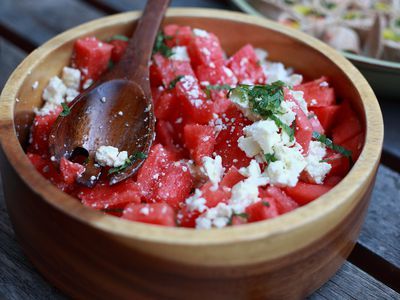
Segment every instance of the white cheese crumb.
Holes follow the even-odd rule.
[[[208,207],[204,204],[206,204],[206,199],[202,197],[202,193],[201,190],[197,189],[196,189],[194,194],[186,199],[185,202],[186,203],[189,210],[191,211],[195,211],[204,212]]]
[[[36,108],[34,108],[34,113],[39,116],[45,116],[50,114],[56,110],[59,106],[59,105],[48,102],[45,102],[45,103],[40,109]]]
[[[255,122],[251,125],[244,127],[243,131],[247,137],[251,137],[259,146],[265,154],[269,153],[273,153],[273,146],[281,141],[281,138],[279,134],[279,129],[274,121],[270,120],[262,120]],[[239,147],[242,145],[239,141]]]
[[[307,103],[304,98],[304,94],[303,91],[298,91],[290,90],[289,92],[293,97],[293,98],[299,106],[303,112],[307,115],[308,115],[309,111],[308,113]]]
[[[313,99],[310,101],[310,106],[314,106],[318,104],[317,100]]]
[[[217,155],[214,159],[210,157],[206,156],[202,158],[203,165],[200,169],[207,178],[212,182],[214,190],[218,188],[218,184],[220,181],[224,173],[225,169],[222,165],[222,160],[221,156]]]
[[[298,177],[305,167],[306,163],[305,159],[300,152],[300,147],[294,147],[290,148],[283,145],[278,144],[274,146],[275,156],[278,160],[270,163],[265,171],[266,174],[269,178],[272,184],[280,186],[290,186],[292,187],[296,185],[298,181]]]
[[[68,67],[64,67],[63,69],[62,76],[62,80],[63,82],[66,86],[67,87],[71,89],[78,90],[80,85],[81,75],[81,73],[79,69],[72,68]]]
[[[62,81],[58,76],[55,76],[50,79],[49,83],[45,89],[44,89],[42,97],[47,102],[59,105],[64,102],[64,97],[66,93],[67,89],[67,88]]]
[[[256,160],[252,160],[247,168],[241,168],[240,171],[241,174],[247,177],[247,178],[241,181],[232,187],[231,192],[231,197],[228,203],[232,208],[235,213],[240,213],[244,212],[246,207],[255,202],[259,201],[259,186],[265,186],[269,181],[265,174],[262,174],[259,165]]]
[[[331,165],[326,162],[320,162],[325,157],[326,153],[326,146],[318,141],[311,141],[309,146],[309,150],[308,154],[306,158],[307,165],[305,169],[308,173],[314,180],[318,184],[322,184],[325,177],[331,170]]]
[[[206,31],[201,29],[195,28],[194,27],[193,32],[195,36],[204,37],[208,37],[209,35],[210,34]]]
[[[174,60],[183,61],[190,61],[190,59],[187,51],[187,47],[183,46],[177,46],[172,48],[172,53],[173,53],[170,57],[170,59]]]
[[[102,103],[105,103],[107,99],[105,99],[107,98],[103,96],[100,100]]]
[[[87,79],[84,83],[82,87],[84,90],[88,88],[93,84],[93,80],[89,78],[90,79]]]
[[[67,103],[69,103],[75,99],[79,94],[79,91],[71,88],[67,88],[66,95],[65,99]]]
[[[140,213],[147,216],[147,214],[148,216],[150,212],[149,207],[145,206],[140,209]]]
[[[289,126],[294,122],[296,115],[293,110],[294,107],[296,107],[296,105],[294,102],[288,101],[282,101],[280,106],[281,114],[278,116],[281,121],[285,124]]]
[[[213,227],[220,228],[227,226],[229,222],[232,215],[232,210],[229,206],[224,203],[219,203],[217,206],[209,209],[199,217],[196,220],[196,228],[199,229],[209,229]]]
[[[96,150],[95,157],[96,161],[102,166],[117,167],[124,165],[124,164],[128,158],[128,155],[127,151],[121,151],[121,152],[116,148],[112,146],[101,146]]]
[[[36,80],[32,85],[32,89],[35,90],[38,88],[39,84],[38,80],[37,82]]]
[[[92,181],[94,181],[98,178],[95,176],[91,176],[90,179]]]
[[[328,82],[324,81],[319,84],[321,87],[328,87],[329,86]]]

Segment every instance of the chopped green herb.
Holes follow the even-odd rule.
[[[64,117],[69,115],[71,111],[70,107],[65,103],[61,103],[61,105],[63,109],[61,113],[60,112],[60,116]]]
[[[176,86],[176,85],[184,76],[180,75],[178,76],[170,82],[169,87],[167,88],[172,89]]]
[[[326,145],[326,146],[334,151],[339,153],[346,157],[351,161],[352,157],[351,159],[352,152],[339,145],[334,144],[332,140],[326,137],[327,136],[314,131],[312,135],[313,138]]]
[[[328,163],[332,161],[340,159],[342,157],[336,157],[332,158],[329,158],[323,159],[319,161],[320,163],[327,162]]]
[[[265,159],[267,161],[268,165],[269,163],[277,161],[277,159],[274,154],[268,153],[264,155]]]
[[[267,207],[270,207],[270,203],[267,201],[262,201],[262,204]]]
[[[170,39],[172,38],[171,36],[167,36],[161,31],[160,31],[157,36],[156,39],[153,49],[153,54],[158,53],[162,54],[163,56],[168,57],[172,56],[174,54],[171,48],[166,45],[165,41]]]
[[[233,213],[229,219],[229,220],[227,224],[228,225],[232,225],[233,217],[236,216],[246,219],[248,219],[248,217],[249,217],[247,213]]]
[[[307,116],[307,120],[308,118],[309,120],[316,117],[317,116],[313,113],[311,113]]]
[[[276,115],[282,114],[280,106],[284,99],[284,95],[283,88],[286,84],[281,81],[276,81],[272,83],[264,85],[249,85],[241,84],[236,87],[229,90],[228,97],[234,97],[245,103],[248,102],[252,111],[265,119],[271,118],[278,127],[285,131],[289,136],[292,142],[294,139],[294,130],[289,126],[283,123]]]
[[[141,160],[146,158],[148,156],[144,153],[142,152],[138,152],[132,155],[127,159],[126,160],[122,166],[116,167],[109,169],[108,174],[109,175],[120,172],[131,166],[136,160]]]

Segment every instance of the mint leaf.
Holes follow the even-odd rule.
[[[161,31],[160,31],[157,36],[156,39],[153,49],[153,54],[158,53],[162,54],[163,56],[168,58],[174,54],[172,50],[172,49],[167,46],[165,41],[170,39],[172,38],[171,36],[167,36]]]
[[[120,172],[131,166],[137,160],[142,160],[148,157],[147,156],[145,153],[141,152],[138,152],[128,157],[124,163],[124,164],[118,167],[110,168],[108,172],[108,176],[109,175]]]
[[[61,113],[60,112],[60,116],[64,117],[69,115],[71,111],[70,107],[65,103],[61,103],[61,105],[63,109]]]
[[[129,40],[129,38],[123,35],[114,35],[108,39],[108,42],[115,40],[119,40],[128,42]]]
[[[333,141],[324,135],[314,131],[312,134],[312,137],[316,140],[326,145],[326,146],[334,151],[339,153],[348,158],[352,165],[352,152],[339,145],[334,144]]]
[[[277,161],[277,159],[273,153],[271,154],[272,153],[268,153],[264,155],[265,159],[269,165],[272,161],[273,162]]]
[[[184,76],[180,75],[179,74],[176,78],[171,81],[168,88],[171,89],[173,89],[176,85]]]

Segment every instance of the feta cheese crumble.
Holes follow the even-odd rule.
[[[208,209],[207,211],[196,219],[196,228],[199,229],[209,229],[213,227],[220,228],[225,227],[229,222],[232,215],[232,210],[229,206],[224,203],[219,203],[218,205],[213,208]]]
[[[172,48],[172,53],[173,53],[170,57],[170,59],[174,60],[183,61],[190,61],[190,59],[187,51],[187,47],[183,46],[177,46]]]
[[[200,169],[206,177],[210,180],[213,185],[213,189],[215,190],[218,188],[218,184],[220,181],[224,173],[225,169],[222,165],[222,160],[221,156],[217,155],[214,159],[206,156],[202,158],[203,165]]]
[[[330,163],[320,161],[325,157],[326,153],[326,146],[318,141],[311,141],[309,146],[309,150],[306,160],[307,165],[305,169],[317,184],[322,184],[325,177],[330,171],[332,167]]]
[[[288,186],[293,187],[297,184],[299,175],[303,170],[306,166],[306,162],[304,157],[300,152],[301,148],[300,146],[296,147],[288,147],[280,144],[274,145],[275,156],[277,160],[269,163],[265,171],[266,174],[270,180],[271,184],[279,186]]]
[[[60,105],[64,102],[64,97],[66,93],[67,89],[67,88],[63,82],[58,76],[55,76],[50,79],[49,83],[45,89],[44,89],[42,97],[44,101],[46,101],[53,104]]]
[[[193,32],[195,36],[204,37],[208,37],[209,35],[210,34],[206,31],[201,29],[195,28],[194,27]]]
[[[197,189],[196,189],[194,194],[186,199],[185,202],[186,203],[189,210],[191,211],[195,211],[204,212],[208,207],[204,204],[206,204],[206,199],[202,197],[202,193],[201,190]]]
[[[117,167],[124,165],[124,164],[128,158],[128,154],[127,151],[119,151],[118,148],[111,146],[101,146],[96,150],[95,157],[95,158],[98,164],[102,166]]]
[[[64,67],[62,73],[62,80],[67,88],[73,89],[74,90],[78,90],[80,85],[81,77],[81,73],[79,69],[72,68],[68,67]]]

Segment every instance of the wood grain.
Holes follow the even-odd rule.
[[[270,221],[233,228],[196,232],[180,229],[169,229],[126,222],[91,211],[47,183],[28,162],[12,130],[11,118],[15,95],[24,99],[17,104],[17,114],[27,112],[28,108],[39,104],[40,95],[32,96],[29,83],[46,68],[47,75],[56,74],[65,62],[72,40],[88,31],[104,36],[106,31],[109,35],[115,30],[121,32],[130,25],[124,22],[135,15],[127,14],[101,20],[81,27],[56,38],[31,55],[12,76],[13,83],[3,91],[0,114],[2,146],[12,164],[12,168],[2,160],[7,175],[4,179],[11,219],[26,251],[39,269],[58,286],[74,295],[107,297],[107,292],[113,291],[119,297],[172,295],[183,298],[197,288],[200,292],[195,297],[203,297],[211,293],[216,297],[259,297],[263,296],[295,298],[306,295],[319,286],[336,271],[350,251],[359,232],[368,203],[368,196],[372,188],[382,140],[382,122],[376,100],[366,82],[352,66],[339,55],[322,44],[296,32],[280,27],[270,31],[270,22],[242,15],[215,12],[215,19],[209,18],[211,11],[176,11],[174,22],[187,23],[213,31],[223,37],[222,44],[231,52],[239,46],[238,42],[222,32],[239,32],[247,37],[247,41],[269,49],[273,58],[287,62],[311,77],[323,72],[331,77],[341,96],[351,99],[364,119],[367,132],[365,149],[351,172],[337,187],[317,201],[292,213]],[[303,60],[294,59],[290,53],[308,53]],[[302,63],[315,62],[314,70]],[[15,168],[26,184],[22,183],[14,170]],[[284,285],[296,281],[297,286]],[[177,17],[189,13],[192,17]],[[26,78],[27,71],[33,71],[30,76]]]
[[[52,37],[56,34],[84,22],[100,17],[105,14],[100,11],[94,9],[86,4],[76,0],[42,0],[33,2],[29,0],[2,0],[0,12],[0,24],[5,27],[23,37],[32,44],[39,45]]]

